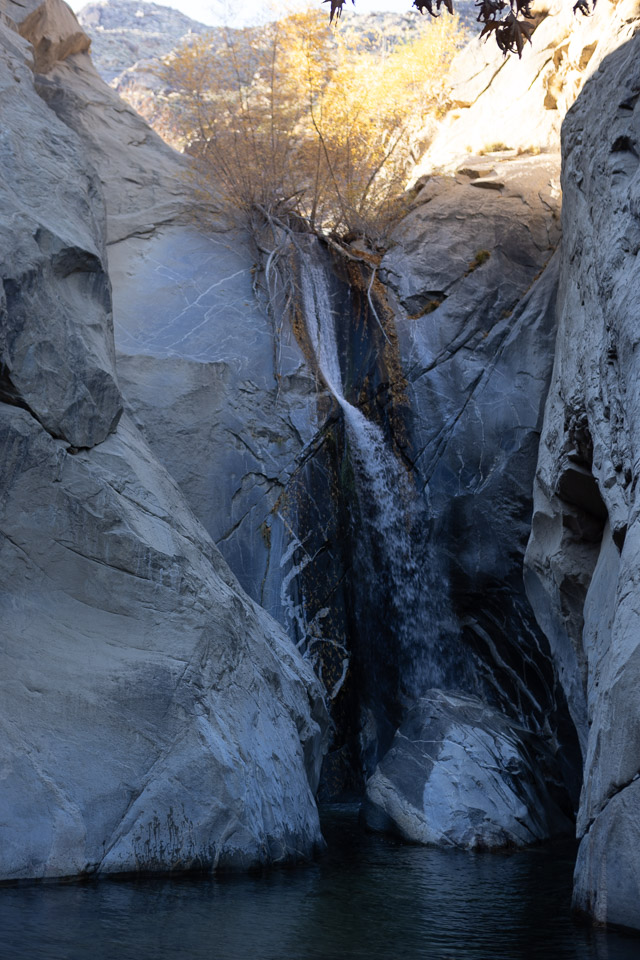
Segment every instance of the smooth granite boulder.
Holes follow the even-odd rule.
[[[388,751],[367,783],[363,816],[369,828],[394,831],[407,841],[472,849],[488,849],[524,845],[573,830],[571,819],[561,810],[553,796],[553,783],[545,779],[552,759],[540,741],[476,698],[431,689],[409,710]]]
[[[0,48],[4,162],[0,175],[3,205],[0,259],[5,295],[1,317],[0,468],[0,576],[2,580],[0,659],[0,880],[13,880],[129,872],[232,869],[307,857],[322,842],[314,796],[320,771],[326,715],[319,683],[279,626],[244,593],[174,481],[158,463],[123,408],[115,378],[110,286],[105,267],[105,213],[101,187],[80,140],[36,94],[26,42],[0,22]]]
[[[206,534],[185,505],[178,488],[152,456],[131,424],[124,419],[115,434],[94,450],[70,455],[62,442],[51,438],[26,410],[0,406],[3,461],[0,509],[3,640],[0,679],[2,722],[0,818],[0,876],[4,879],[68,876],[81,873],[236,868],[309,855],[321,840],[313,793],[319,771],[324,709],[315,680],[275,623],[247,599]]]

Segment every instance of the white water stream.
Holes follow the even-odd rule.
[[[361,532],[369,543],[363,546],[371,557],[375,551],[378,558],[377,570],[370,560],[372,582],[369,592],[373,599],[379,598],[380,614],[389,618],[398,644],[398,654],[405,663],[410,660],[415,668],[403,677],[416,695],[441,681],[442,659],[438,629],[434,623],[433,595],[426,581],[429,577],[424,555],[418,562],[411,539],[420,515],[417,497],[406,470],[396,457],[381,429],[345,398],[336,336],[334,311],[331,303],[329,282],[321,263],[309,256],[301,268],[301,293],[306,325],[318,366],[327,387],[343,411],[361,516],[366,529]]]
[[[382,536],[391,536],[391,554],[402,555],[404,561],[408,560],[411,552],[408,541],[407,510],[415,499],[406,472],[389,447],[382,431],[378,425],[368,420],[358,408],[347,401],[344,395],[336,337],[334,313],[330,300],[327,280],[322,266],[312,261],[303,266],[301,281],[303,307],[307,328],[319,368],[329,390],[343,411],[354,467],[358,474],[360,492],[370,499],[370,506],[377,508],[378,533]]]

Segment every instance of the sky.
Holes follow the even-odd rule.
[[[220,25],[224,23],[234,26],[242,26],[274,18],[269,16],[269,0],[176,0],[164,3],[160,0],[154,1],[175,8],[192,18],[208,25]],[[412,0],[357,0],[354,8],[349,1],[345,6],[344,16],[352,16],[358,13],[367,13],[376,10],[392,10],[398,12],[405,12],[410,9]],[[90,0],[67,0],[76,12],[87,4]],[[277,6],[282,11],[289,5],[288,0]],[[142,4],[146,0],[139,0]],[[320,0],[316,1],[321,6]]]

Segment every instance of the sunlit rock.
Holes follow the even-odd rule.
[[[75,54],[87,51],[90,46],[90,39],[81,28],[75,16],[68,5],[58,0],[29,0],[25,3],[14,0],[6,0],[5,6],[8,14],[18,25],[18,32],[32,44],[34,70],[38,73],[46,73],[55,63]]]
[[[586,80],[595,70],[604,55],[617,45],[617,25],[633,13],[633,1],[628,0],[625,13],[620,4],[606,0],[600,0],[591,16],[576,15],[567,0],[539,0],[532,5],[536,28],[520,59],[512,55],[504,57],[492,39],[475,38],[461,51],[453,62],[449,77],[448,100],[451,107],[426,153],[413,171],[414,181],[435,169],[451,170],[462,164],[466,155],[507,151],[518,153],[557,151],[562,121]]]

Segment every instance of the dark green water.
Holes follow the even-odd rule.
[[[400,845],[391,839],[364,833],[358,827],[356,809],[342,807],[324,811],[324,832],[330,848],[316,863],[248,878],[119,881],[104,881],[80,885],[40,885],[0,889],[0,958],[10,960],[217,960],[458,960],[640,960],[640,940],[597,932],[575,925],[568,914],[574,847],[539,848],[511,854],[467,854]]]

